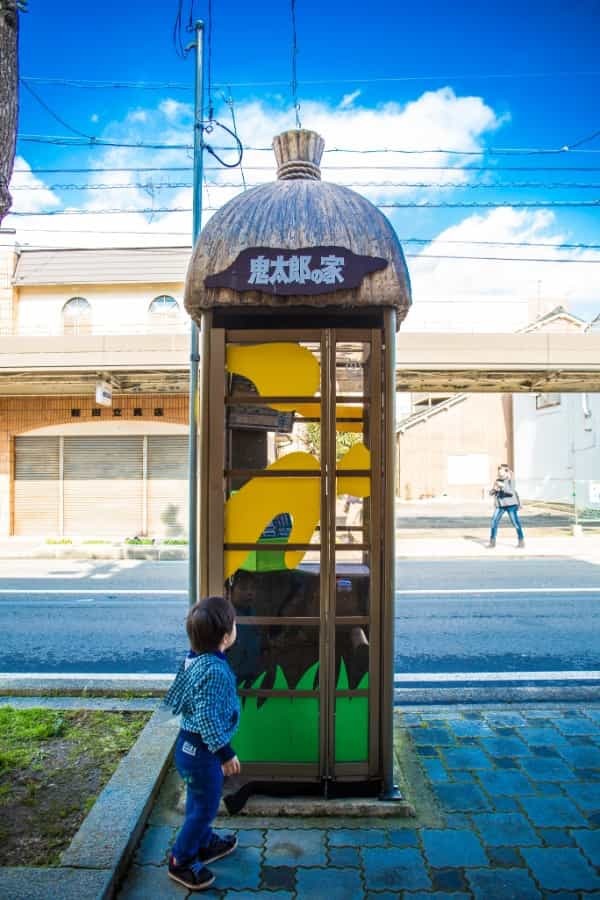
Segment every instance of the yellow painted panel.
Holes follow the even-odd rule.
[[[227,349],[227,367],[230,372],[234,372],[251,380],[262,396],[313,396],[320,388],[320,366],[318,360],[309,349],[292,342],[282,342],[253,345],[229,345]]]
[[[350,494],[350,495],[363,498],[369,496],[371,492],[370,480],[370,476],[361,476],[355,477],[338,475],[336,490],[337,494]],[[338,463],[337,466],[338,470],[350,469],[370,469],[370,452],[366,446],[362,443],[358,443],[353,445]]]

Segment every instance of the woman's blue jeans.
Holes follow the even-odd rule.
[[[508,513],[510,519],[517,532],[518,540],[524,540],[524,535],[521,522],[519,517],[517,504],[512,506],[502,507],[497,507],[492,517],[490,539],[495,540],[499,523],[504,513]]]
[[[211,827],[217,813],[221,797],[224,777],[218,757],[208,751],[198,735],[196,740],[189,732],[178,735],[175,751],[175,765],[186,786],[186,802],[184,823],[171,850],[179,865],[193,862],[201,848],[208,847],[213,833]]]

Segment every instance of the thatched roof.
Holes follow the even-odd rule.
[[[277,181],[254,188],[237,196],[218,211],[204,228],[193,251],[186,279],[185,304],[189,314],[198,321],[203,309],[219,307],[257,307],[288,308],[292,306],[310,306],[322,308],[396,307],[400,321],[405,317],[411,302],[409,275],[400,244],[389,221],[373,204],[359,194],[343,186],[320,181],[319,164],[324,142],[313,131],[290,131],[275,138],[274,147],[279,165]],[[377,271],[369,270],[355,288],[337,284],[329,292],[323,285],[318,293],[302,293],[302,285],[298,284],[298,293],[290,293],[294,286],[279,287],[270,285],[268,290],[224,287],[206,287],[205,279],[230,269],[235,273],[238,255],[249,248],[271,249],[293,253],[302,248],[340,248],[362,257],[380,258]]]

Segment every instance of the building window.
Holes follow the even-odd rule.
[[[63,330],[63,334],[87,334],[91,333],[92,318],[92,309],[90,304],[84,297],[73,297],[65,303],[62,310]]]
[[[538,393],[536,396],[536,409],[538,410],[560,406],[561,402],[561,393]]]
[[[71,410],[71,417],[80,417],[81,413],[80,409],[78,408],[74,408],[72,409]]]
[[[101,409],[99,408],[93,408],[91,412],[92,417],[100,417],[101,415]]]
[[[142,408],[136,407],[138,408],[134,408],[133,413],[134,417],[139,417],[143,415],[143,411]]]
[[[168,295],[161,295],[152,300],[149,306],[149,312],[152,317],[169,318],[175,318],[179,312],[179,305],[175,299]]]

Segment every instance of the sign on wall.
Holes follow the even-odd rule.
[[[108,407],[112,406],[112,385],[108,382],[102,379],[98,379],[96,383],[95,400],[97,404]]]
[[[258,291],[275,295],[314,295],[357,288],[367,274],[383,269],[389,264],[384,258],[358,255],[345,248],[337,246],[319,246],[294,250],[262,247],[247,249],[240,253],[234,263],[223,271],[205,278],[205,287],[210,288],[226,287],[239,292]]]

